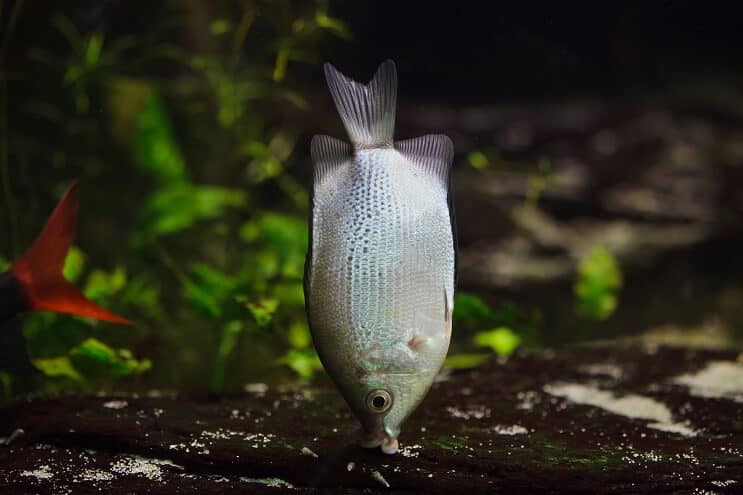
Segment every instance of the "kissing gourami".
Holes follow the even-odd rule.
[[[363,447],[379,447],[387,454],[396,453],[402,424],[422,401],[445,360],[451,334],[455,278],[455,232],[451,205],[450,180],[453,151],[451,139],[440,134],[399,141],[393,139],[398,79],[393,61],[385,61],[367,85],[350,80],[329,64],[324,65],[328,86],[352,144],[327,136],[314,136],[311,148],[314,171],[310,220],[310,244],[305,267],[305,299],[313,340],[323,365],[364,428]]]

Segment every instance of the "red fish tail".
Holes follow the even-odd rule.
[[[67,253],[75,237],[78,209],[77,194],[78,184],[76,180],[67,190],[58,204],[40,235],[33,244],[11,268],[10,273],[16,278],[27,301],[28,307],[31,311],[48,311],[75,315],[127,325],[130,321],[112,313],[88,299],[63,277],[62,272]]]

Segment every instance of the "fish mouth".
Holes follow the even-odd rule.
[[[364,448],[373,448],[380,447],[382,452],[389,455],[397,453],[399,449],[399,443],[396,437],[388,435],[383,428],[381,428],[373,432],[365,434],[360,441],[360,445]]]

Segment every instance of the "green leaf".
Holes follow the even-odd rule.
[[[191,305],[191,306],[212,318],[219,318],[222,314],[222,309],[219,302],[215,296],[196,284],[190,281],[186,281],[184,287],[184,297]]]
[[[160,286],[151,273],[141,273],[129,281],[120,295],[119,300],[123,306],[135,306],[145,313],[151,318],[155,319],[164,317],[165,313],[160,300]]]
[[[466,292],[460,292],[456,294],[454,309],[454,326],[458,328],[460,326],[472,329],[479,329],[496,324],[496,315],[493,309],[485,302],[477,296]]]
[[[508,356],[518,348],[521,343],[521,338],[508,327],[499,327],[492,330],[479,332],[474,336],[474,343],[479,347],[485,347],[489,348],[495,352],[500,356]]]
[[[108,297],[117,293],[125,287],[127,280],[126,272],[123,267],[119,266],[109,273],[99,269],[93,270],[88,277],[84,291],[86,297],[96,301],[103,301]]]
[[[270,298],[256,298],[258,299],[247,300],[246,305],[251,315],[259,327],[264,327],[271,323],[274,315],[279,306],[279,300]]]
[[[76,358],[82,358],[104,366],[118,376],[123,376],[143,373],[151,368],[151,362],[148,360],[136,360],[128,349],[114,349],[94,338],[88,338],[70,351],[70,356]]]
[[[194,263],[191,267],[191,271],[193,278],[202,289],[214,294],[223,295],[231,293],[236,285],[235,278],[217,270],[210,266],[204,263]]]
[[[317,355],[313,349],[291,349],[282,357],[278,360],[278,364],[282,364],[287,366],[300,376],[306,379],[308,379],[314,376],[315,372],[322,369],[322,365]]]
[[[518,334],[525,345],[536,345],[539,341],[539,328],[541,324],[541,314],[538,309],[526,308],[509,301],[500,302],[497,306],[492,307],[476,295],[464,292],[459,292],[456,297],[454,311],[454,326],[459,329],[474,331],[491,328],[506,327],[511,329]]]
[[[69,357],[65,356],[60,357],[35,359],[32,361],[35,367],[42,371],[46,376],[53,377],[66,377],[77,381],[81,381],[82,377],[75,368],[71,362]]]
[[[467,160],[471,167],[478,169],[482,169],[488,166],[489,162],[488,158],[483,152],[479,151],[473,151],[467,154]]]
[[[185,183],[176,183],[158,191],[147,201],[142,216],[140,228],[135,240],[141,243],[163,235],[174,233],[188,228],[198,221],[216,218],[222,215],[227,209],[243,206],[246,202],[246,196],[243,191],[213,186],[198,186]]]
[[[328,16],[324,10],[318,10],[315,15],[315,22],[318,27],[329,30],[338,36],[343,39],[349,40],[351,39],[351,35],[350,31],[344,22],[338,19]]]
[[[8,373],[0,370],[0,390],[2,390],[2,398],[6,400],[12,398],[13,384],[13,380],[12,376]]]
[[[618,264],[612,253],[603,246],[596,246],[580,262],[574,289],[579,314],[589,318],[600,320],[608,318],[616,309],[618,302],[618,293],[622,285],[622,275]]]
[[[228,296],[231,296],[237,285],[238,281],[236,277],[228,275],[215,269],[204,263],[194,263],[191,268],[192,279],[184,279],[186,297],[193,306],[204,313],[213,318],[219,317],[222,313],[222,304]]]
[[[275,213],[266,213],[242,226],[240,236],[245,243],[252,245],[260,243],[271,251],[274,256],[278,256],[279,268],[283,277],[298,279],[302,277],[308,238],[307,220],[299,217]]]
[[[295,349],[300,349],[309,347],[311,343],[311,336],[307,324],[302,321],[295,321],[289,328],[288,334],[287,338],[291,347]]]
[[[86,259],[85,254],[80,249],[73,245],[68,252],[65,261],[63,269],[63,275],[66,280],[73,282],[77,281],[82,274],[84,270]]]
[[[475,367],[486,361],[490,356],[490,354],[480,353],[466,353],[462,354],[456,354],[447,357],[444,364],[445,367],[453,369],[467,369]]]
[[[300,280],[295,282],[280,283],[273,283],[271,293],[273,296],[280,300],[282,305],[285,306],[295,308],[304,308],[304,294],[303,285]]]
[[[219,18],[212,21],[210,25],[210,29],[211,33],[218,36],[224,34],[228,33],[232,28],[232,22],[228,19],[223,18]]]
[[[186,180],[186,165],[175,138],[171,123],[164,105],[157,93],[152,91],[142,108],[137,119],[135,135],[133,145],[133,156],[135,164],[141,169],[151,174],[162,181],[175,181]]]
[[[238,336],[244,331],[245,327],[242,321],[236,320],[231,320],[223,327],[222,335],[218,349],[212,377],[211,386],[212,391],[216,392],[220,392],[224,389],[225,373],[225,369],[227,360],[234,350],[237,343]]]

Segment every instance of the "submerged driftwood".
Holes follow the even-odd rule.
[[[586,347],[556,352],[524,353],[503,362],[493,361],[477,369],[445,373],[403,431],[401,453],[393,457],[355,447],[355,424],[335,391],[330,386],[277,390],[254,384],[243,395],[195,400],[164,394],[39,398],[20,401],[0,409],[0,423],[7,433],[22,429],[8,446],[0,447],[0,490],[4,493],[87,493],[101,490],[110,493],[280,493],[284,491],[338,493],[360,492],[431,493],[690,493],[697,488],[705,493],[741,493],[743,489],[743,367],[735,353],[664,348],[614,347]]]

